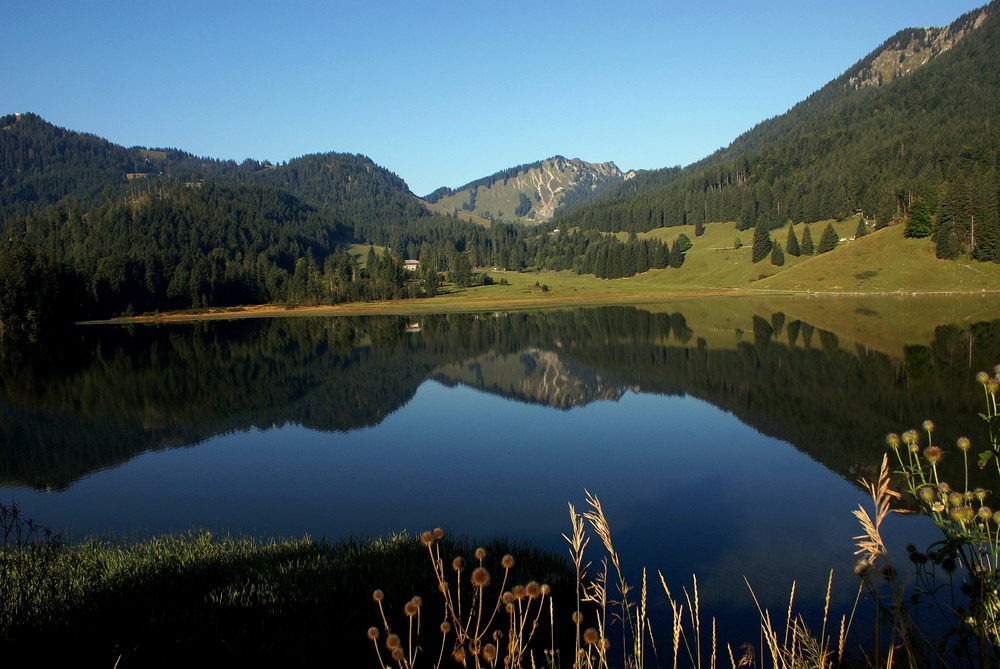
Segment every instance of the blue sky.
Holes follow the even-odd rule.
[[[332,151],[362,153],[403,177],[418,196],[443,185],[455,187],[502,169],[559,154],[595,162],[614,161],[622,169],[649,169],[697,161],[764,119],[777,115],[840,74],[902,27],[944,25],[984,2],[959,0],[719,1],[711,3],[663,0],[491,2],[461,1],[233,2],[205,0],[70,2],[0,0],[0,113],[31,111],[62,127],[89,132],[127,146],[174,147],[207,157],[282,161],[309,153]]]

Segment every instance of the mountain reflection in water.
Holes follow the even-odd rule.
[[[563,553],[560,534],[568,530],[566,502],[581,506],[584,487],[602,498],[623,557],[685,583],[696,572],[707,603],[747,614],[743,575],[761,596],[785,597],[792,581],[821,601],[829,568],[836,567],[844,584],[836,601],[843,606],[853,594],[853,509],[865,501],[856,479],[875,477],[886,435],[935,417],[944,444],[963,434],[981,442],[981,391],[972,381],[975,372],[1000,362],[1000,320],[937,327],[930,341],[905,343],[901,355],[842,338],[786,312],[760,310],[735,324],[731,318],[685,317],[683,312],[618,307],[530,313],[422,316],[416,330],[413,317],[286,318],[125,327],[81,327],[56,348],[5,350],[0,359],[0,496],[16,501],[38,521],[73,534],[147,534],[201,527],[259,534],[341,537],[421,530],[436,524],[474,537],[506,533]],[[927,530],[917,521],[899,521],[900,540],[918,540]]]

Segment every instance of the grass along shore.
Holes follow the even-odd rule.
[[[981,263],[965,259],[947,261],[936,259],[930,239],[906,239],[901,225],[892,226],[852,240],[859,219],[853,216],[843,221],[822,221],[809,225],[814,240],[830,222],[844,241],[835,250],[822,255],[796,257],[786,254],[784,266],[776,267],[767,259],[755,264],[751,262],[752,231],[736,231],[731,223],[708,224],[702,237],[695,237],[693,226],[658,229],[640,236],[672,240],[684,232],[695,242],[681,268],[648,271],[630,278],[608,280],[569,271],[486,271],[494,281],[493,285],[462,288],[445,283],[439,296],[428,298],[287,308],[283,305],[252,305],[111,319],[111,322],[150,322],[170,320],[270,317],[281,315],[335,315],[447,313],[615,305],[653,305],[695,298],[757,296],[761,295],[872,296],[963,295],[1000,293],[1000,263]],[[785,245],[786,228],[772,232],[774,242]],[[800,239],[806,226],[798,223],[795,233]],[[735,239],[740,238],[744,246],[735,249]]]

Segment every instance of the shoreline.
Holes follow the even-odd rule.
[[[824,291],[795,291],[742,288],[706,288],[698,290],[633,292],[627,291],[610,291],[568,295],[559,293],[512,296],[462,296],[465,291],[426,298],[287,307],[279,304],[267,304],[224,307],[194,312],[168,312],[97,320],[79,321],[77,325],[120,324],[140,324],[256,318],[325,316],[394,315],[413,315],[449,313],[470,313],[494,311],[523,311],[558,308],[575,308],[609,306],[639,306],[702,298],[731,298],[765,296],[779,296],[809,298],[868,297],[895,297],[900,298],[944,296],[986,296],[1000,294],[1000,290],[958,291],[896,291],[892,292]]]

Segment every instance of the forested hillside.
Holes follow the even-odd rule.
[[[687,224],[702,226],[709,221],[735,221],[742,231],[754,227],[760,218],[771,230],[786,225],[789,220],[808,222],[840,217],[859,210],[882,225],[907,219],[914,202],[922,202],[931,220],[940,258],[952,258],[965,253],[978,260],[1000,260],[997,166],[1000,143],[1000,20],[996,2],[962,17],[946,29],[907,29],[897,34],[842,75],[781,116],[763,122],[711,156],[682,170],[676,168],[646,173],[604,192],[599,203],[564,211],[559,224],[607,231],[642,230]]]

